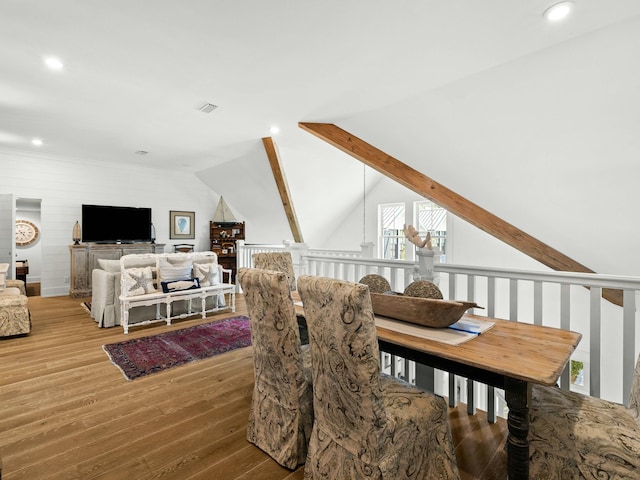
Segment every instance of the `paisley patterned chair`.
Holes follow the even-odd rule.
[[[305,479],[454,479],[459,477],[448,420],[448,408],[443,398],[423,392],[407,383],[391,377],[381,375],[376,331],[368,287],[364,285],[321,277],[301,276],[297,282],[309,328],[313,372],[314,412],[315,418],[304,475]]]
[[[309,347],[301,347],[294,308],[285,274],[281,272],[241,268],[238,277],[243,290],[250,320],[254,367],[254,387],[247,431],[247,439],[268,454],[282,466],[292,469],[305,462],[313,420],[313,403]]]
[[[7,337],[31,333],[31,322],[27,296],[23,295],[18,287],[10,287],[0,290],[0,337]]]
[[[264,252],[262,253],[256,253],[252,255],[253,264],[255,268],[278,271],[286,274],[290,291],[296,291],[296,281],[291,254],[290,252]]]
[[[292,259],[290,252],[264,252],[251,255],[255,268],[278,271],[286,274],[290,291],[296,291],[296,281]],[[302,316],[297,319],[301,341],[302,345],[308,345],[308,335],[306,321]]]
[[[555,387],[533,386],[530,413],[530,478],[541,480],[590,479],[640,479],[640,360],[639,356],[636,366],[628,408],[614,402],[565,391]]]

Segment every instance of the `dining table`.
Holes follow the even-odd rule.
[[[551,386],[555,385],[582,337],[581,333],[546,326],[466,314],[461,318],[473,321],[494,323],[490,328],[467,341],[454,345],[408,332],[409,328],[392,328],[392,319],[376,317],[376,325],[379,347],[381,351],[495,387],[503,389],[508,410],[507,419],[508,432],[507,439],[507,468],[509,479],[525,480],[529,478],[529,411],[530,385],[537,384]],[[304,308],[297,297],[295,314],[304,318]],[[431,327],[421,326],[425,330]]]

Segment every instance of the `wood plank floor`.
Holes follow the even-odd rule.
[[[29,336],[0,339],[0,450],[2,480],[109,479],[247,479],[256,480],[303,479],[303,467],[293,472],[279,466],[244,438],[253,383],[251,347],[245,348],[128,382],[110,362],[102,349],[103,344],[177,329],[232,315],[228,312],[207,318],[180,320],[170,327],[160,324],[133,328],[126,337],[120,327],[100,330],[81,305],[81,299],[28,297],[34,328]],[[503,450],[506,434],[505,421],[490,425],[482,412],[469,417],[463,405],[450,410],[450,419],[462,480],[506,478],[506,458]],[[247,314],[242,296],[237,296],[237,314]]]

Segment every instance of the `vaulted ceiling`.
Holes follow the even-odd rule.
[[[398,102],[640,13],[638,0],[576,0],[575,16],[562,25],[545,23],[541,14],[553,0],[422,1],[340,0],[315,1],[125,0],[94,1],[78,0],[3,0],[0,5],[0,148],[31,149],[34,136],[44,140],[40,151],[65,156],[197,171],[246,155],[274,124],[281,128],[278,144],[302,142],[307,136],[296,129],[298,121],[328,121],[333,122]],[[48,71],[42,62],[45,56],[58,56],[66,67],[61,71]],[[219,107],[209,114],[197,110],[205,102]]]
[[[419,1],[345,0],[310,1],[130,0],[2,0],[0,12],[0,149],[18,149],[66,157],[192,171],[243,215],[250,212],[258,221],[272,222],[277,195],[261,138],[272,136],[280,152],[306,240],[327,228],[320,219],[325,211],[349,210],[362,199],[362,166],[298,128],[298,122],[334,122],[510,222],[582,261],[589,255],[589,244],[576,245],[574,236],[585,237],[592,227],[583,220],[592,214],[601,221],[611,212],[592,193],[600,181],[617,185],[605,193],[616,200],[616,214],[632,214],[624,200],[635,187],[627,167],[638,151],[638,70],[640,2],[636,0],[574,0],[574,13],[562,23],[549,24],[541,14],[554,0]],[[62,71],[48,71],[42,60],[52,54],[65,63]],[[621,228],[617,247],[632,247]],[[218,106],[209,114],[198,110],[205,102]],[[577,205],[579,197],[583,214],[566,213]],[[575,234],[562,239],[562,228],[569,228]],[[30,143],[36,136],[44,142],[39,148]],[[269,131],[274,124],[281,129],[277,136]]]

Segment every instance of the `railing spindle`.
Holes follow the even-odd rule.
[[[509,320],[514,321],[518,321],[518,279],[509,279]]]
[[[561,314],[560,319],[561,329],[570,330],[571,310],[571,285],[563,282],[560,287],[561,293],[560,308]],[[569,363],[560,376],[560,382],[562,390],[569,390],[570,384],[570,361]]]
[[[601,299],[602,289],[597,287],[591,287],[590,292],[590,361],[589,376],[590,394],[600,398],[601,381],[600,374],[601,356]]]
[[[636,302],[634,290],[625,289],[623,293],[623,403],[628,406],[635,368],[634,363],[636,358],[635,343],[635,324]]]
[[[580,353],[589,355],[588,382],[590,394],[599,398],[603,393],[612,396],[611,392],[602,392],[601,372],[604,364],[612,356],[623,365],[620,377],[615,377],[615,388],[622,401],[627,403],[635,367],[636,355],[636,322],[640,321],[640,315],[636,310],[637,296],[640,291],[640,277],[628,277],[569,272],[528,271],[435,263],[433,267],[435,279],[448,299],[456,300],[458,287],[464,288],[461,275],[467,276],[466,297],[486,308],[473,312],[490,317],[507,316],[514,321],[531,321],[537,325],[555,324],[557,314],[553,313],[558,301],[555,291],[547,286],[559,287],[560,329],[572,330],[571,311],[575,306],[573,329],[585,334]],[[376,259],[363,255],[362,251],[332,251],[308,249],[304,244],[268,245],[248,245],[238,241],[238,267],[252,267],[251,253],[288,250],[295,254],[294,267],[297,276],[303,274],[334,277],[356,282],[368,273],[378,273],[389,280],[392,290],[401,292],[412,279],[415,272],[420,263],[401,260]],[[439,382],[448,374],[415,364],[415,384],[430,385],[432,389],[442,390],[448,388]],[[603,326],[619,325],[618,315],[622,315],[622,349],[601,344]],[[622,291],[623,306],[605,303],[602,298],[603,288]],[[488,419],[494,416],[500,392],[488,386],[487,397]],[[459,399],[456,375],[450,374],[448,383],[450,405],[454,406]],[[560,377],[562,389],[571,389],[569,364]],[[413,363],[405,361],[401,366],[407,379],[412,381]],[[484,390],[475,390],[476,385],[468,387],[469,404],[475,404],[473,397]],[[479,278],[486,278],[486,300],[477,296],[485,290],[478,285]],[[588,306],[588,321],[575,314]],[[579,293],[586,285],[590,290],[587,297]],[[501,283],[503,279],[509,282],[506,295]],[[532,295],[525,287],[524,282],[532,282]],[[445,274],[449,277],[439,282],[439,277]],[[603,350],[610,353],[603,360]],[[394,358],[390,358],[392,366],[398,361]],[[398,371],[397,363],[393,370]],[[475,408],[483,405],[471,405]],[[484,403],[482,398],[477,403]]]

